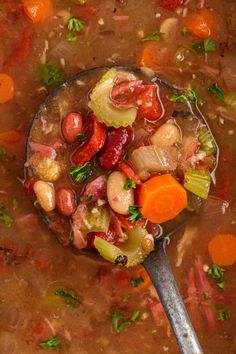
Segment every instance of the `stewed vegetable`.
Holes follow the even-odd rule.
[[[186,208],[190,209],[188,201],[194,196],[206,199],[210,190],[211,174],[215,167],[217,150],[215,141],[207,125],[191,112],[181,113],[187,109],[185,101],[190,96],[186,93],[181,94],[182,100],[171,99],[163,105],[162,98],[169,93],[167,89],[152,82],[141,72],[133,73],[120,69],[102,69],[96,74],[89,74],[82,84],[76,81],[64,86],[59,94],[52,97],[47,106],[38,116],[31,131],[30,142],[31,149],[27,163],[29,173],[34,179],[32,187],[39,206],[49,221],[49,227],[57,234],[66,226],[74,247],[79,249],[88,248],[96,249],[102,257],[114,263],[129,267],[140,264],[154,248],[154,238],[149,232],[153,223],[164,223],[176,217]],[[180,105],[180,115],[173,105],[173,101]],[[54,128],[49,131],[49,126]]]

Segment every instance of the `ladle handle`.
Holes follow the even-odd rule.
[[[202,354],[203,352],[188,315],[173,275],[166,253],[166,244],[168,239],[163,237],[156,241],[155,250],[147,258],[144,262],[144,266],[150,277],[156,290],[175,335],[180,348],[181,353],[186,354]]]

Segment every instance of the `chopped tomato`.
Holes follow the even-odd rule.
[[[175,9],[176,7],[181,5],[183,2],[183,0],[161,0],[161,7],[162,7],[167,10],[171,11]]]

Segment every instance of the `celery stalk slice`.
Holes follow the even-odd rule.
[[[210,187],[211,181],[211,176],[209,171],[195,170],[190,170],[185,173],[184,188],[203,199],[207,199]]]
[[[214,155],[216,154],[217,148],[213,137],[209,130],[208,130],[206,126],[202,127],[198,130],[198,139],[200,143],[201,149],[205,152],[207,156]]]

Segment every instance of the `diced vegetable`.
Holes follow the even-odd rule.
[[[53,15],[53,8],[51,0],[43,0],[45,1],[39,0],[23,0],[23,5],[25,13],[34,24],[40,23],[44,21]]]
[[[200,38],[208,38],[212,35],[213,31],[214,23],[214,17],[213,19],[214,14],[211,11],[203,9],[195,13],[191,16],[188,19],[185,24],[188,28],[188,32],[193,35],[195,35]]]
[[[204,199],[207,199],[210,188],[211,178],[210,172],[209,171],[199,170],[190,170],[185,173],[184,188],[198,196]]]
[[[43,83],[47,86],[57,86],[63,82],[64,80],[64,76],[57,67],[56,65],[50,62],[48,62],[46,63],[41,65],[40,70],[41,75]]]
[[[90,106],[99,121],[104,123],[108,126],[112,126],[117,128],[122,126],[125,127],[132,124],[135,120],[137,115],[137,108],[133,107],[126,109],[119,109],[115,107],[111,104],[109,99],[112,88],[116,80],[121,72],[119,72],[114,69],[110,69],[104,74],[100,80],[96,85],[93,90],[90,96]],[[127,81],[131,75],[122,71],[122,76]]]
[[[142,207],[140,211],[144,217],[154,223],[162,223],[166,221],[170,220],[176,217],[187,205],[187,194],[182,185],[177,182],[172,176],[168,174],[153,177],[146,182],[142,184],[140,191],[139,198],[139,203]]]
[[[139,185],[141,184],[141,181],[139,177],[138,176],[128,164],[124,161],[120,161],[119,163],[118,161],[117,167],[130,179],[134,181],[135,181],[136,184]]]
[[[169,147],[181,141],[181,137],[180,128],[173,122],[169,122],[169,121],[158,127],[158,128],[155,133],[151,136],[150,140],[153,145],[164,147]]]
[[[78,18],[73,18],[75,17],[68,19],[68,30],[76,32],[81,32],[84,28],[84,22]]]
[[[102,206],[93,205],[89,206],[85,217],[82,222],[82,226],[81,228],[84,234],[86,234],[92,232],[102,232],[107,233],[109,228],[110,220],[110,214],[106,206]]]
[[[230,92],[226,94],[225,95],[224,100],[225,104],[232,108],[232,109],[236,110],[236,91],[231,91],[233,92]]]
[[[129,212],[130,214],[129,221],[134,222],[135,222],[139,221],[142,217],[142,215],[139,210],[142,207],[137,205],[133,205],[129,207]]]
[[[172,95],[168,97],[171,102],[177,103],[181,103],[187,100],[193,103],[197,103],[200,105],[202,105],[204,103],[203,101],[194,90],[187,90],[178,95]]]
[[[207,156],[211,155],[215,155],[217,148],[214,139],[212,135],[206,126],[202,127],[198,130],[198,141],[199,139],[201,149],[205,152]]]
[[[41,179],[48,182],[53,182],[57,180],[60,176],[61,172],[61,168],[59,162],[48,157],[45,156],[41,158],[38,164],[35,168],[35,174]]]
[[[143,238],[147,235],[147,231],[141,227],[137,226],[132,229],[128,231],[128,240],[121,246],[115,246],[104,240],[96,236],[94,243],[95,247],[98,251],[102,257],[111,262],[116,264],[120,264],[124,266],[129,267],[135,266],[143,262],[148,253],[143,250],[141,244]]]
[[[117,313],[113,313],[112,316],[112,321],[114,329],[116,333],[119,333],[125,329],[128,325],[129,324],[128,321],[125,320],[123,315]]]
[[[2,104],[7,102],[13,98],[14,94],[14,83],[11,77],[8,75],[4,73],[0,73],[0,105],[2,102]]]
[[[236,236],[231,234],[217,234],[209,241],[208,246],[208,251],[211,258],[213,262],[221,266],[229,266],[235,263],[236,261]]]

